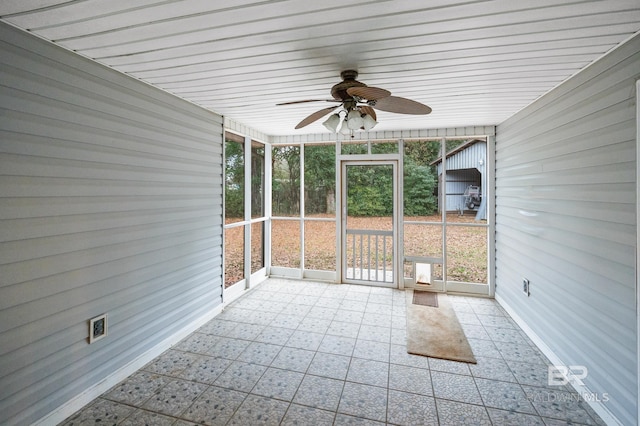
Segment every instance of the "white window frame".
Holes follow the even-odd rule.
[[[247,291],[264,281],[268,276],[271,259],[270,229],[271,205],[271,150],[269,144],[246,135],[239,135],[235,132],[229,132],[244,138],[244,220],[227,225],[225,211],[223,207],[223,287],[222,296],[223,304],[227,304],[241,296]],[[224,260],[225,237],[226,230],[232,228],[242,226],[244,230],[244,279],[226,288],[224,284],[224,271],[226,267]],[[264,199],[264,216],[257,218],[251,218],[251,168],[252,142],[257,142],[264,145],[265,157],[265,179],[263,183]],[[262,241],[264,253],[264,266],[255,272],[251,273],[251,240],[252,236],[251,229],[254,223],[263,223],[264,235]],[[226,167],[226,158],[223,153],[223,167]],[[226,136],[225,134],[224,142],[226,146]],[[222,153],[226,152],[225,146]],[[226,186],[226,176],[224,180]],[[223,187],[223,195],[225,190]]]

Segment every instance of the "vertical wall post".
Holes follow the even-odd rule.
[[[250,136],[245,136],[244,141],[244,152],[245,156],[244,169],[244,223],[244,257],[243,262],[245,281],[245,289],[250,289],[251,263],[251,206],[251,189],[251,180],[252,142]]]
[[[222,117],[223,122],[222,131],[222,173],[223,175],[221,193],[222,191],[222,281],[221,279],[222,284],[221,299],[222,303],[226,303],[226,287],[225,283],[226,277],[226,225],[226,163],[227,160],[226,155],[226,118]]]
[[[342,190],[341,157],[341,137],[336,133],[335,156],[336,159],[335,164],[335,200],[336,206],[335,210],[336,218],[336,283],[343,283],[342,245],[343,232],[342,227]]]
[[[404,289],[404,265],[405,261],[404,256],[404,139],[400,138],[398,141],[398,151],[399,157],[396,170],[397,190],[396,198],[398,201],[398,216],[396,220],[397,227],[398,255],[399,258],[397,262],[398,266],[398,289]]]
[[[441,215],[442,227],[442,257],[443,261],[442,268],[442,275],[444,291],[447,292],[447,253],[446,232],[447,228],[446,224],[447,218],[447,183],[446,144],[446,138],[442,137],[440,141],[441,145],[440,149],[441,153],[442,175],[442,185],[440,193],[441,198],[440,202],[442,207]]]
[[[485,187],[482,189],[484,193],[482,197],[487,197],[486,206],[486,219],[489,224],[487,242],[488,281],[489,289],[489,296],[494,298],[495,292],[495,232],[496,228],[495,223],[495,208],[496,204],[495,193],[495,143],[496,139],[495,134],[487,137],[487,152],[485,160]]]
[[[636,80],[636,85],[636,248],[636,266],[635,270],[636,280],[636,312],[637,326],[636,335],[637,347],[636,351],[637,365],[637,374],[636,379],[638,387],[637,393],[638,403],[638,412],[636,422],[640,426],[640,271],[639,247],[640,245],[640,103],[640,80]]]
[[[300,199],[299,208],[300,210],[299,215],[300,219],[299,223],[300,239],[300,279],[304,278],[305,262],[305,190],[305,160],[304,162],[305,154],[305,145],[301,141],[300,146],[300,155],[299,159],[300,175],[299,201]]]
[[[272,201],[272,145],[269,143],[264,143],[264,150],[265,154],[264,163],[265,178],[264,187],[264,214],[266,219],[263,223],[263,242],[262,240],[264,255],[264,266],[266,269],[266,276],[270,276],[271,262],[271,235]]]

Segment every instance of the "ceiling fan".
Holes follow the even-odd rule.
[[[287,105],[312,102],[335,102],[341,105],[324,108],[311,114],[298,123],[294,129],[299,129],[314,122],[338,108],[343,108],[330,116],[323,124],[328,129],[333,132],[337,132],[341,123],[340,133],[347,134],[352,134],[354,130],[363,129],[367,131],[377,125],[375,109],[394,113],[422,115],[431,113],[432,109],[425,105],[415,101],[401,97],[391,96],[391,92],[381,88],[371,87],[356,80],[358,72],[354,70],[346,70],[341,72],[342,81],[331,88],[332,99],[313,99],[280,103],[276,105]],[[344,119],[339,115],[344,112]]]

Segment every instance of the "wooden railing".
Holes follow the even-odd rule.
[[[346,274],[346,279],[381,282],[393,282],[394,263],[393,258],[393,231],[346,229],[346,248],[347,263]]]

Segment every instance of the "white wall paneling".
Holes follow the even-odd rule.
[[[0,69],[0,372],[0,424],[30,424],[45,416],[52,423],[59,407],[67,407],[56,415],[69,415],[68,401],[83,401],[83,394],[122,372],[159,346],[165,347],[213,314],[222,302],[222,119],[215,114],[2,23],[0,27],[0,50],[3,60]],[[88,345],[88,320],[105,312],[109,317],[108,337]]]
[[[594,405],[604,419],[635,425],[637,412],[636,248],[636,127],[635,84],[640,75],[640,35],[632,39],[497,127],[496,136],[496,295],[554,352],[553,357],[568,365],[585,365],[589,375],[584,381],[587,390],[602,397],[607,393],[609,402]],[[522,291],[522,278],[530,279],[531,296],[527,297]]]

